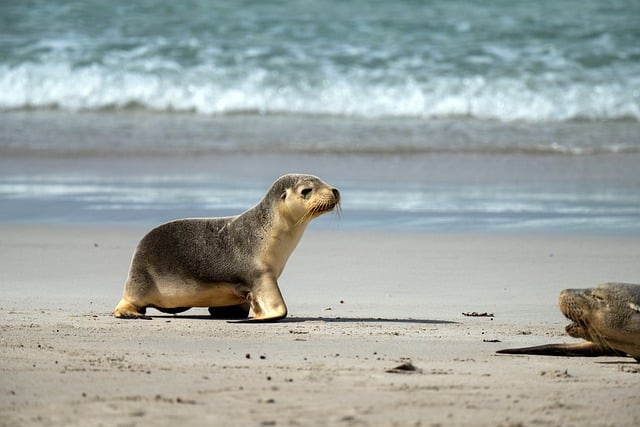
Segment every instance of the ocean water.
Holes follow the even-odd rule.
[[[3,1],[0,5],[0,110],[55,108],[74,111],[138,108],[145,110],[213,114],[264,113],[343,116],[439,118],[460,117],[507,121],[640,120],[640,4],[635,0],[579,0],[522,2],[506,1],[382,1],[370,0],[192,1],[148,0],[130,1],[65,0]]]
[[[511,1],[257,1],[50,1],[0,2],[0,222],[150,225],[177,217],[236,214],[256,203],[276,176],[290,171],[315,173],[343,191],[343,215],[320,218],[317,227],[422,231],[486,231],[640,233],[640,3],[632,0],[515,2]]]
[[[342,191],[342,214],[320,217],[311,226],[334,230],[383,230],[449,232],[543,232],[618,234],[640,234],[640,154],[637,150],[607,151],[599,135],[636,148],[640,127],[631,123],[502,124],[468,121],[417,123],[413,120],[351,119],[257,116],[213,117],[189,114],[107,113],[70,113],[29,111],[0,114],[0,222],[133,225],[147,227],[179,217],[234,215],[258,202],[273,180],[287,172],[315,173]],[[534,142],[540,148],[527,149]]]

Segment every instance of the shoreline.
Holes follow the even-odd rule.
[[[342,221],[346,229],[432,232],[442,230],[457,232],[590,232],[640,235],[640,197],[639,152],[640,124],[631,122],[519,123],[465,120],[338,119],[334,117],[214,116],[120,112],[65,113],[52,111],[7,112],[0,120],[0,181],[0,222],[111,224],[127,223],[150,226],[173,218],[236,215],[256,203],[276,178],[290,171],[317,175],[345,193]]]
[[[640,370],[632,358],[575,358],[495,355],[496,349],[573,340],[564,333],[566,323],[555,302],[560,288],[589,287],[608,280],[635,281],[640,275],[640,237],[592,236],[397,233],[307,230],[279,281],[291,315],[280,323],[259,325],[234,324],[207,318],[205,309],[195,309],[174,317],[152,312],[153,321],[122,321],[109,314],[119,299],[133,249],[145,228],[16,226],[0,224],[3,282],[0,297],[1,355],[4,361],[0,391],[0,425],[63,425],[212,423],[223,425],[584,425],[637,425],[640,420],[640,399],[635,392]],[[418,370],[402,373],[387,372],[409,360]],[[493,318],[464,317],[467,311],[490,312]]]
[[[554,121],[498,120],[464,117],[372,117],[301,114],[206,114],[179,112],[158,112],[143,110],[68,111],[67,110],[9,110],[0,115],[0,153],[4,156],[24,157],[35,156],[55,158],[121,157],[222,156],[245,155],[252,153],[259,155],[291,155],[373,156],[501,156],[574,157],[633,155],[639,154],[640,122],[636,120],[582,120]]]
[[[461,301],[459,308],[445,316],[447,321],[465,311],[495,311],[503,301],[502,312],[517,317],[517,311],[510,311],[508,304],[537,304],[551,310],[531,320],[542,320],[551,313],[558,319],[564,320],[556,306],[557,293],[564,288],[589,287],[605,281],[635,282],[640,274],[640,267],[634,262],[640,255],[640,236],[567,233],[511,233],[382,231],[327,229],[310,227],[293,253],[279,282],[287,301],[292,300],[302,308],[301,316],[338,315],[334,312],[325,313],[322,308],[336,305],[339,300],[359,301],[358,310],[371,303],[364,317],[376,317],[370,312],[393,303],[403,308],[395,317],[407,316],[409,307],[413,318],[421,310],[443,312],[442,306],[436,302],[415,300],[411,294],[434,294],[446,300],[456,297]],[[91,300],[104,303],[108,298],[115,303],[119,299],[133,253],[138,242],[151,228],[128,224],[116,227],[105,224],[100,225],[0,224],[1,244],[6,284],[1,291],[4,297],[15,295],[37,296],[48,288],[43,279],[62,286],[51,295],[79,296],[78,301],[90,294]],[[491,304],[487,309],[462,306],[463,302],[475,303],[476,299]],[[330,273],[332,264],[338,268],[340,280],[335,282]],[[95,282],[85,286],[83,278],[95,273]],[[307,303],[311,297],[319,300],[314,309]],[[377,293],[361,293],[370,284]],[[391,298],[387,301],[378,300],[383,294]],[[352,284],[346,288],[339,285],[343,282]],[[465,290],[470,296],[455,294]],[[517,301],[520,291],[524,301]],[[103,314],[112,308],[105,306]]]

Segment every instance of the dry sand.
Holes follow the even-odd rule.
[[[122,321],[109,314],[119,299],[131,255],[144,230],[70,227],[36,227],[0,225],[0,354],[2,359],[0,387],[0,426],[34,425],[193,425],[248,426],[329,425],[333,426],[442,425],[640,426],[640,365],[629,358],[566,358],[495,355],[498,348],[572,341],[564,335],[565,321],[556,306],[557,293],[565,287],[586,287],[608,280],[637,281],[640,276],[640,237],[493,235],[425,235],[308,231],[279,281],[291,316],[278,324],[234,324],[207,318],[205,309],[196,309],[179,316],[158,315],[151,321]],[[409,360],[416,371],[387,372]],[[495,317],[464,317],[461,312],[491,312]]]

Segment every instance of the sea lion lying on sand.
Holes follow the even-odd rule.
[[[567,333],[574,338],[583,338],[586,342],[570,344],[552,344],[523,348],[508,349],[497,351],[503,354],[522,354],[568,356],[585,356],[589,357],[610,355],[619,356],[624,356],[628,355],[640,362],[640,285],[627,283],[605,283],[593,288],[585,289],[568,289],[561,292],[559,298],[560,309],[565,316],[572,321],[566,328]]]

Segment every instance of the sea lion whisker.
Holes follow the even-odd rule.
[[[592,328],[592,334],[593,342],[606,348],[610,350],[615,350],[614,346],[611,345],[607,337],[606,337],[598,330],[596,330]]]
[[[335,217],[340,218],[342,214],[342,210],[340,202],[337,202],[334,206]]]
[[[301,224],[306,222],[308,218],[309,219],[312,218],[314,214],[314,208],[312,207],[306,211],[303,215],[297,222],[293,224],[292,228],[295,228]]]

